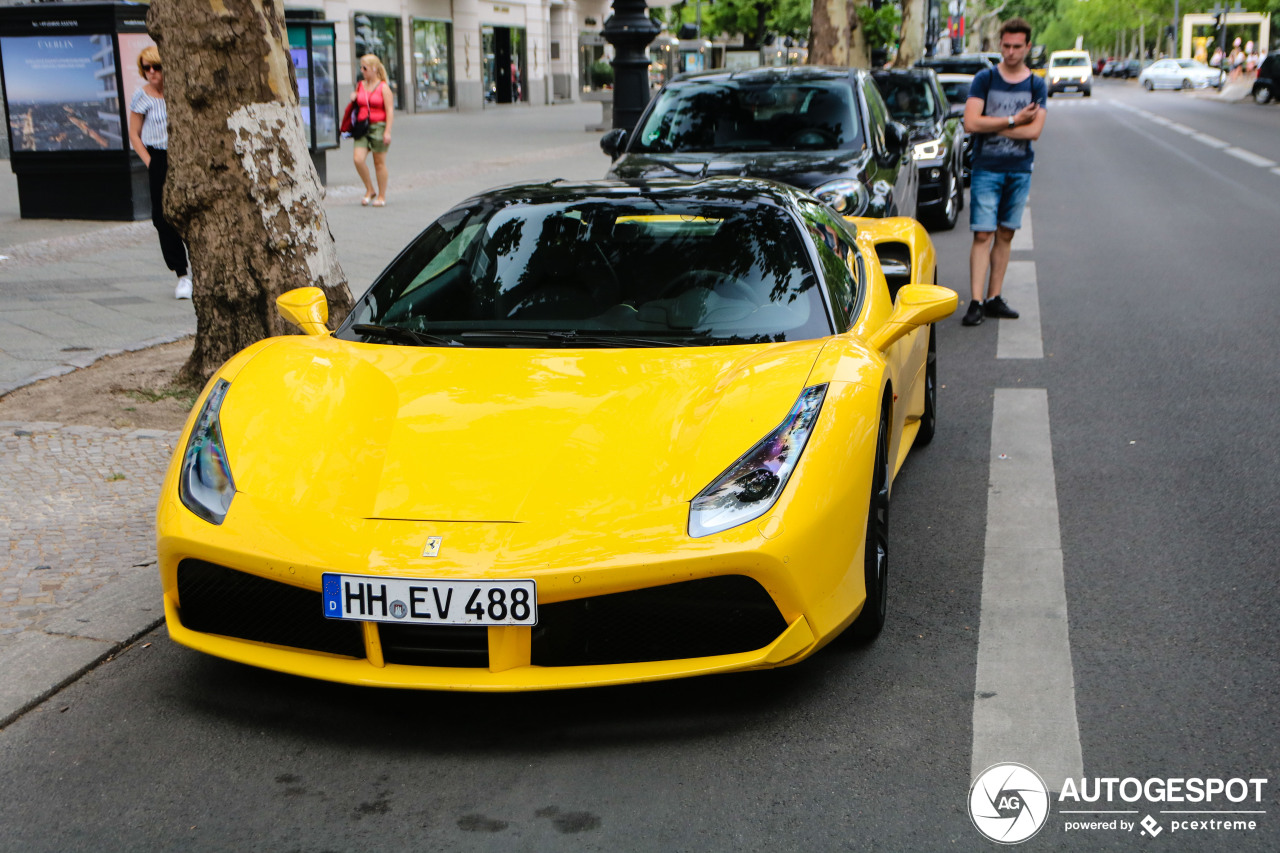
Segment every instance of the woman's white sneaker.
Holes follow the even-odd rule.
[[[175,298],[180,300],[183,299],[191,299],[193,283],[190,275],[185,275],[179,278],[175,290]]]

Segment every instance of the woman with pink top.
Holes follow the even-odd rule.
[[[368,54],[359,58],[362,77],[350,100],[356,103],[356,114],[361,115],[368,111],[371,124],[367,135],[354,140],[353,153],[355,167],[365,187],[365,194],[361,204],[377,207],[385,207],[388,182],[386,154],[390,144],[394,112],[394,96],[388,83],[385,67],[376,55]],[[372,152],[377,185],[376,194],[367,163],[367,156]]]

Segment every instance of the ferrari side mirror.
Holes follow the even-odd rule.
[[[958,294],[954,291],[940,286],[925,284],[907,284],[899,289],[892,312],[880,329],[871,336],[869,344],[883,353],[895,342],[916,328],[944,319],[954,312],[958,304]]]
[[[317,287],[305,287],[291,290],[280,295],[276,300],[277,310],[281,317],[296,326],[308,335],[319,336],[327,334],[328,309],[327,300],[323,290]]]

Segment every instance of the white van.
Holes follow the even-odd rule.
[[[1086,98],[1091,95],[1093,77],[1092,62],[1089,52],[1076,50],[1065,50],[1051,52],[1046,69],[1046,80],[1049,98],[1060,92],[1082,92]]]

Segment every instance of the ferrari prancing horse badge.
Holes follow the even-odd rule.
[[[426,543],[422,552],[422,557],[436,557],[438,556],[442,540],[442,536],[431,536],[427,538]]]

